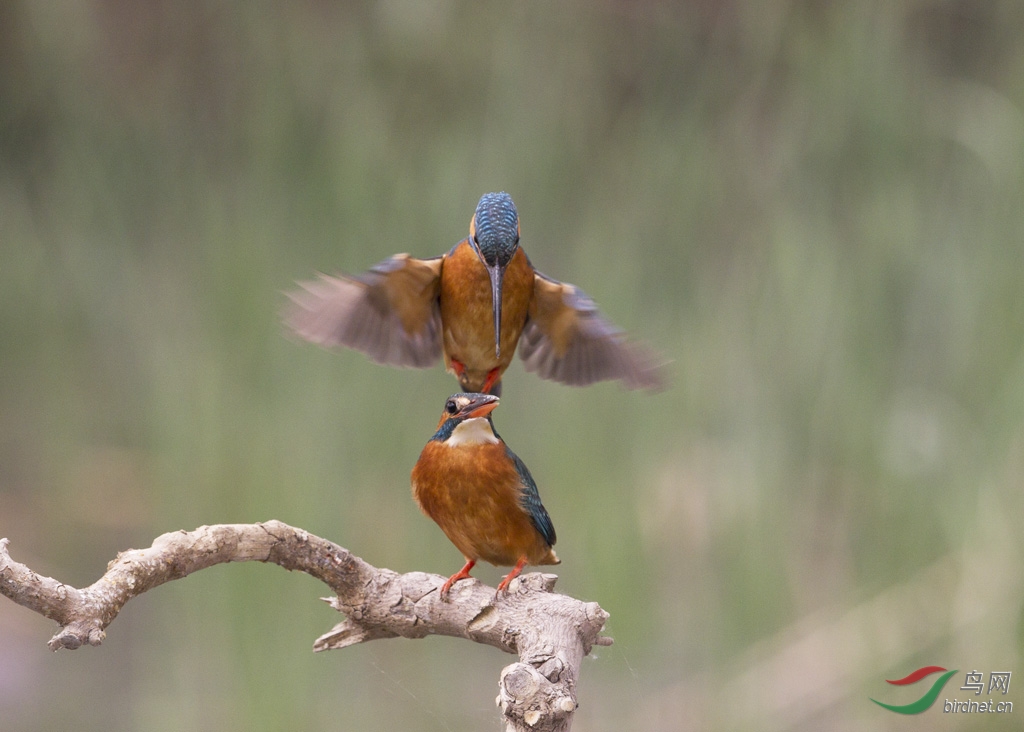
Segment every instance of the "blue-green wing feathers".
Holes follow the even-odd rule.
[[[507,455],[511,458],[520,477],[522,486],[521,503],[524,509],[529,515],[535,527],[549,545],[553,546],[556,542],[556,534],[551,519],[541,501],[536,483],[523,461],[506,446]]]

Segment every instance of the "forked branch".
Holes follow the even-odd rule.
[[[555,575],[532,573],[513,581],[509,594],[496,597],[494,590],[474,580],[456,583],[447,602],[439,598],[442,576],[416,572],[404,574],[374,567],[338,545],[278,521],[262,523],[204,526],[190,532],[180,531],[161,535],[148,549],[123,551],[109,564],[106,573],[90,587],[78,589],[36,573],[10,558],[7,539],[0,539],[0,594],[57,622],[61,627],[48,644],[54,650],[101,644],[107,628],[129,600],[161,584],[217,564],[240,561],[267,562],[309,574],[327,584],[336,596],[324,599],[347,617],[314,643],[314,651],[337,649],[374,639],[394,637],[419,638],[434,634],[466,638],[519,656],[519,661],[502,669],[497,700],[507,730],[569,730],[576,705],[576,689],[581,661],[595,645],[609,645],[612,639],[599,635],[608,616],[599,606],[552,592]]]

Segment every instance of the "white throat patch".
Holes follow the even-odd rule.
[[[457,447],[463,445],[494,444],[500,442],[494,434],[487,418],[473,418],[464,421],[457,425],[450,436],[443,444],[452,447]]]

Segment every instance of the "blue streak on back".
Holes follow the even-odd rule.
[[[513,462],[521,480],[522,492],[520,500],[523,507],[529,515],[536,529],[543,537],[550,547],[556,543],[556,533],[550,518],[540,499],[538,488],[528,469],[521,459],[506,446],[506,453]]]

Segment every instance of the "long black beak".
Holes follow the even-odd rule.
[[[493,266],[489,265],[485,265],[489,275],[492,288],[492,298],[494,322],[495,346],[495,350],[496,358],[500,358],[500,333],[502,306],[502,290],[503,284],[504,266],[498,264]]]
[[[459,416],[466,418],[474,418],[483,417],[489,414],[499,404],[499,398],[490,394],[475,393],[470,395],[471,399],[469,403],[460,411]]]

